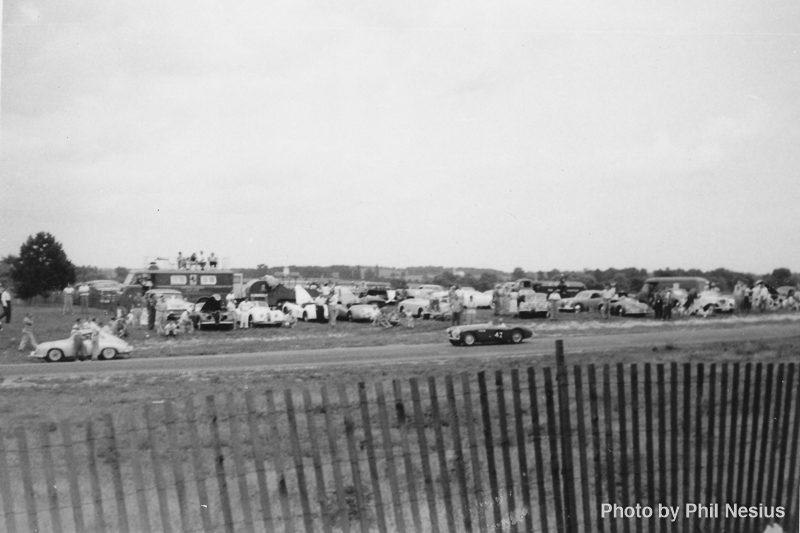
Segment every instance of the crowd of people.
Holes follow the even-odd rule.
[[[182,252],[178,252],[176,264],[179,270],[206,270],[206,266],[212,270],[217,269],[218,265],[218,260],[214,252],[211,253],[206,260],[206,258],[202,250],[198,253],[193,252],[185,257]]]

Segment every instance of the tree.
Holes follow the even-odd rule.
[[[76,281],[76,268],[69,260],[61,245],[50,233],[41,232],[29,238],[21,247],[19,257],[15,258],[11,267],[11,277],[14,282],[16,295],[21,298],[26,300],[40,295],[44,296],[53,291],[60,291],[63,287]]]
[[[512,282],[526,277],[525,271],[521,268],[520,267],[516,267],[513,271],[511,275]]]

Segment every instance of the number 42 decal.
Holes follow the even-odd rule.
[[[504,337],[503,336],[503,332],[499,331],[493,334],[493,337],[500,338]]]

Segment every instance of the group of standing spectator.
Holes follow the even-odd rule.
[[[217,269],[218,264],[218,260],[214,252],[209,255],[207,261],[202,249],[199,254],[193,253],[185,257],[183,256],[182,252],[178,252],[177,261],[178,270],[205,270],[208,264],[209,269]]]
[[[76,293],[78,295],[81,307],[81,314],[87,314],[89,306],[89,297],[91,290],[90,286],[85,282],[83,282],[79,285],[72,286],[68,284],[62,291],[63,303],[62,314],[72,314],[74,311],[74,302]]]
[[[448,300],[450,305],[451,325],[456,326],[461,325],[462,321],[462,313],[464,316],[464,324],[469,325],[474,324],[477,310],[477,304],[472,295],[464,296],[458,293],[460,287],[456,286],[451,286],[448,292]]]

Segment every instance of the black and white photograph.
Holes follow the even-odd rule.
[[[0,0],[0,532],[21,533],[800,533],[800,4],[786,0],[712,2],[421,2]]]

